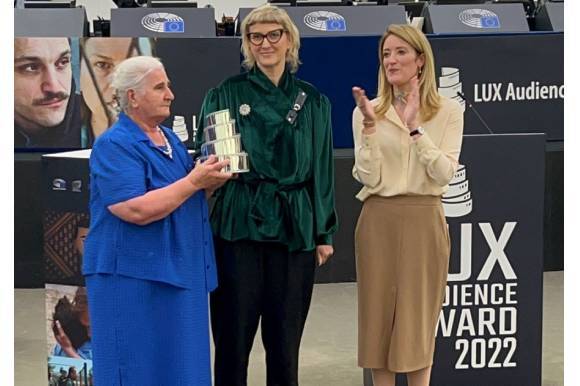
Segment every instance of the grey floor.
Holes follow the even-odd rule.
[[[362,386],[362,372],[356,365],[356,283],[350,283],[316,285],[311,308],[304,335],[301,353],[300,370],[301,386]],[[44,321],[44,290],[15,289],[15,341],[14,345],[15,363],[15,386],[46,386],[46,333]],[[560,272],[548,272],[544,274],[543,347],[542,386],[564,386],[563,373],[564,369],[563,348],[564,329],[563,322],[563,297],[564,273]],[[257,335],[250,365],[248,384],[252,386],[265,385],[264,353],[260,339]]]

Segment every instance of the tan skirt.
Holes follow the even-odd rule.
[[[449,236],[440,197],[432,196],[401,196],[389,197],[371,196],[365,200],[355,231],[355,247],[358,289],[358,363],[360,367],[383,369],[404,373],[421,369],[432,365],[433,361],[436,328],[443,301],[448,269],[450,249]]]

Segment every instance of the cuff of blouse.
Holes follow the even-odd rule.
[[[320,235],[322,236],[318,236],[316,240],[316,245],[332,245],[333,243],[333,236],[331,235]]]
[[[369,148],[373,146],[375,144],[376,140],[375,141],[376,137],[374,134],[376,133],[376,131],[372,133],[364,133],[363,131],[362,140],[362,146],[365,147]]]
[[[427,132],[423,134],[412,137],[412,143],[416,145],[418,152],[422,152],[428,149],[436,148],[435,144],[433,142]]]

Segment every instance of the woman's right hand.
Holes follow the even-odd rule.
[[[68,357],[73,358],[81,358],[73,346],[71,340],[64,331],[59,321],[55,319],[53,326],[53,331],[55,335],[55,339],[62,349],[67,355]]]
[[[198,161],[192,171],[188,175],[187,177],[197,190],[204,190],[213,191],[217,189],[227,182],[234,175],[231,173],[221,172],[222,169],[229,164],[229,160],[219,161],[215,155],[211,155],[205,162]]]
[[[357,87],[353,87],[352,90],[353,97],[355,100],[357,106],[361,112],[363,116],[363,134],[370,134],[375,132],[376,115],[373,107],[371,103],[365,94],[364,88]]]

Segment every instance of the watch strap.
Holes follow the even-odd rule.
[[[424,129],[420,126],[418,128],[414,130],[409,133],[411,137],[418,134],[422,134],[424,133]]]

